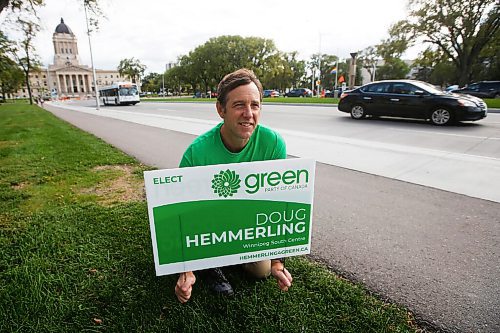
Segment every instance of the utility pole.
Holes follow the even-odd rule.
[[[317,97],[320,98],[321,96],[320,97],[321,83],[322,85],[321,78],[321,32],[319,35],[319,46],[318,63],[318,72],[319,70],[318,80],[319,84],[317,86]]]
[[[164,97],[165,94],[165,88],[164,81],[165,71],[162,75],[162,93]]]
[[[93,75],[93,80],[95,89],[96,103],[96,110],[100,109],[99,97],[99,93],[96,80],[96,76],[95,69],[93,61],[92,49],[91,44],[90,31],[88,22],[87,11],[87,7],[84,0],[84,6],[86,22],[88,38],[89,42],[90,53],[91,59],[91,63]]]

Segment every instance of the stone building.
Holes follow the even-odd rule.
[[[41,67],[40,71],[30,73],[30,83],[33,97],[42,96],[56,98],[83,98],[95,96],[95,90],[91,67],[80,63],[77,39],[69,27],[65,24],[63,18],[57,26],[52,38],[54,50],[54,63],[45,68]],[[126,81],[130,78],[120,76],[117,70],[108,70],[96,69],[96,80],[98,86],[109,85],[118,81]],[[28,92],[26,87],[18,92],[18,97],[28,97]]]

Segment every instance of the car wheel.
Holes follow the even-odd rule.
[[[434,110],[431,115],[431,121],[434,125],[441,126],[448,124],[452,122],[452,114],[447,109],[443,108],[439,108],[435,110]]]
[[[351,112],[350,113],[352,118],[358,120],[364,118],[366,115],[364,108],[362,105],[356,104],[351,108]]]

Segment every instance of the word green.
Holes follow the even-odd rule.
[[[245,184],[248,189],[244,190],[249,194],[253,194],[257,192],[262,188],[268,186],[277,186],[282,183],[287,185],[296,184],[300,183],[301,179],[301,175],[303,175],[302,179],[305,183],[309,183],[308,182],[309,175],[307,170],[304,169],[300,170],[287,170],[282,174],[275,171],[268,173],[253,174],[249,174],[245,179]]]

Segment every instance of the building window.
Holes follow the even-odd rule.
[[[113,75],[109,76],[112,78],[113,78]]]
[[[61,53],[64,53],[64,49],[62,47],[61,49]]]
[[[72,55],[72,49],[70,48],[69,50]]]

